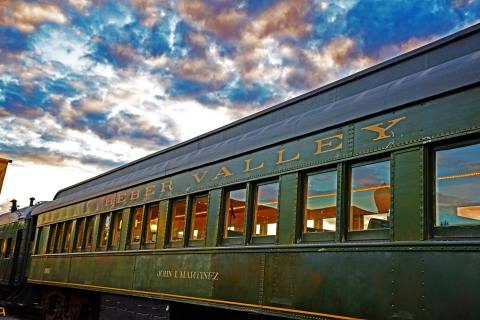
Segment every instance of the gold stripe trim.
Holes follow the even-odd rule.
[[[135,290],[102,286],[82,284],[78,283],[59,282],[55,281],[35,280],[29,279],[26,281],[30,283],[45,284],[52,284],[69,285],[79,287],[89,288],[106,289],[114,291],[147,294],[168,297],[208,302],[220,303],[248,307],[278,311],[303,314],[308,315],[328,317],[337,319],[350,320],[363,320],[360,318],[356,318],[344,316],[308,311],[293,309],[269,306],[260,305],[215,299],[203,298],[180,295],[156,292],[139,290]]]

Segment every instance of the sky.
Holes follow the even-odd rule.
[[[0,0],[0,157],[14,160],[8,168],[0,198],[0,213],[9,209],[11,199],[16,198],[21,206],[28,205],[28,198],[32,196],[39,200],[52,200],[58,190],[159,150],[196,136],[371,66],[479,22],[480,0],[342,0],[334,1],[320,0],[302,1],[243,0],[237,1],[215,0],[127,0],[123,1],[93,0],[35,1]]]

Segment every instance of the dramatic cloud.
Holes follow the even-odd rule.
[[[4,204],[14,197],[29,197],[38,191],[37,198],[49,200],[59,188],[190,138],[294,96],[305,92],[427,43],[480,21],[480,0],[393,1],[323,0],[305,1],[248,0],[236,1],[192,0],[177,1],[161,0],[79,0],[57,1],[50,0],[28,1],[0,0],[0,148],[0,156],[13,159],[12,169],[8,171],[0,203]]]

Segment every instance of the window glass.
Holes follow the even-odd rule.
[[[68,252],[70,248],[71,239],[72,233],[72,228],[73,224],[72,221],[68,221],[66,222],[65,231],[65,238],[63,248],[63,252]]]
[[[132,216],[131,225],[130,244],[140,244],[142,227],[143,219],[143,209],[140,205],[139,207],[134,207]]]
[[[278,201],[279,185],[278,181],[273,183],[257,185],[256,189],[255,210],[253,236],[259,236],[276,235],[277,231],[278,211]]]
[[[383,161],[364,165],[352,167],[351,172],[351,191],[349,219],[349,230],[354,231],[389,228],[391,191],[390,188],[390,161]]]
[[[243,236],[244,232],[245,219],[246,197],[246,188],[241,189],[233,190],[226,192],[225,213],[225,220],[224,237],[239,237]]]
[[[50,229],[48,242],[47,249],[48,253],[53,253],[55,248],[55,241],[56,231],[57,225],[50,225]]]
[[[38,232],[37,237],[35,249],[35,254],[40,254],[41,250],[40,251],[40,246],[43,242],[42,243],[43,231],[43,226],[42,226],[38,228]]]
[[[57,225],[57,232],[56,237],[55,252],[61,252],[62,247],[63,243],[64,229],[64,223],[61,223]]]
[[[11,256],[12,246],[12,238],[8,238],[6,241],[5,256],[5,258],[9,258]]]
[[[147,222],[148,223],[146,233],[146,243],[155,243],[157,238],[158,221],[159,213],[159,208],[158,204],[152,204],[154,205],[149,205],[148,209]]]
[[[172,211],[171,233],[170,238],[171,241],[179,241],[183,239],[184,233],[185,218],[186,206],[186,200],[184,197],[183,199],[179,199],[173,202]]]
[[[117,248],[118,248],[120,243],[120,239],[122,226],[122,219],[123,211],[120,210],[113,213],[113,219],[112,217],[113,222],[112,227],[111,246]]]
[[[436,186],[436,213],[435,226],[480,225],[480,144],[476,144],[457,148],[445,150],[436,151],[436,174],[435,178]]]
[[[94,226],[95,216],[89,216],[91,217],[87,217],[85,229],[85,244],[84,248],[88,250],[89,250],[92,248],[93,240],[93,232]]]
[[[110,228],[110,221],[111,217],[110,213],[106,213],[106,214],[101,215],[100,225],[100,229],[99,242],[100,247],[106,247],[108,243],[108,240]]]
[[[306,183],[304,211],[304,233],[311,232],[316,232],[335,231],[336,227],[336,202],[337,198],[336,194],[337,186],[337,172],[334,171],[308,175]]]
[[[0,250],[1,256],[2,258],[5,254],[6,248],[6,243],[4,239],[0,239]]]
[[[199,196],[195,197],[193,201],[192,214],[191,228],[190,235],[190,239],[195,240],[200,240],[205,238],[206,225],[206,221],[208,205],[208,195]]]
[[[75,249],[81,249],[82,247],[84,235],[85,225],[85,219],[83,218],[78,220],[77,219],[76,230]]]

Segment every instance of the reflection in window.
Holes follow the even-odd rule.
[[[87,217],[85,231],[85,244],[84,248],[88,250],[90,250],[92,247],[93,241],[93,237],[94,221],[95,217],[93,216],[89,216],[91,217]]]
[[[158,220],[159,216],[159,208],[158,204],[154,204],[156,205],[150,205],[148,208],[147,222],[148,224],[147,226],[146,243],[155,243],[157,239]]]
[[[139,244],[141,239],[141,235],[143,218],[143,208],[139,206],[134,208],[133,211],[131,222],[130,244]]]
[[[365,165],[352,167],[351,172],[351,191],[349,221],[349,230],[353,231],[390,228],[390,224],[389,220],[390,214],[390,161],[384,161]]]
[[[278,211],[278,204],[279,182],[274,182],[276,183],[262,184],[257,186],[256,190],[255,209],[254,225],[253,236],[259,236],[276,235],[277,231]]]
[[[331,171],[307,176],[304,211],[304,233],[311,232],[316,232],[335,231],[336,227],[336,203],[337,175],[336,171]]]
[[[120,238],[122,226],[122,217],[123,211],[120,210],[113,213],[113,219],[112,217],[113,222],[111,232],[112,232],[111,239],[111,243],[110,245],[114,248],[118,248],[120,243]]]
[[[48,243],[47,247],[48,253],[53,253],[55,248],[55,241],[56,231],[57,225],[50,225],[50,229]]]
[[[107,247],[109,234],[110,228],[110,223],[111,217],[109,213],[101,215],[100,225],[100,229],[99,246],[104,248]]]
[[[68,221],[67,223],[66,221],[65,232],[65,238],[63,248],[63,252],[68,252],[70,248],[70,245],[72,233],[72,221]]]
[[[84,236],[85,224],[85,219],[79,219],[78,221],[77,219],[76,231],[75,248],[78,250],[82,248],[82,245]]]
[[[55,248],[55,252],[61,252],[61,251],[63,244],[64,226],[65,228],[64,223],[60,223],[62,224],[58,224],[57,228],[56,243]]]
[[[457,148],[437,151],[436,156],[436,213],[435,226],[441,226],[472,225],[480,225],[480,144],[476,144]]]
[[[0,239],[0,251],[2,258],[5,254],[6,248],[6,241],[4,239]]]
[[[191,240],[200,240],[205,238],[206,222],[207,213],[208,205],[208,195],[200,196],[195,197],[193,201],[192,214],[191,228],[190,237]]]
[[[12,238],[8,238],[6,241],[5,256],[5,258],[8,258],[13,255],[11,251],[13,250],[12,245]]]
[[[239,237],[243,236],[245,220],[246,191],[245,187],[241,189],[233,190],[226,192],[225,213],[225,220],[224,237]]]
[[[173,202],[172,213],[171,233],[170,238],[171,241],[179,241],[183,239],[184,233],[185,218],[186,206],[186,199],[180,199]]]

